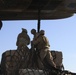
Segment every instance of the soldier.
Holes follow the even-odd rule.
[[[33,36],[33,40],[36,38],[37,34],[37,33],[35,29],[33,29],[31,30],[31,34],[33,34],[34,38]],[[31,47],[34,48],[34,44],[33,46],[32,41],[31,42]]]
[[[31,54],[33,54],[31,55],[31,59],[33,59],[31,60],[31,65],[33,68],[36,68],[36,66],[35,65],[37,64],[37,61],[35,60],[36,57],[35,55],[37,54],[35,52],[36,51],[36,48],[34,46],[31,40]],[[35,38],[37,34],[37,33],[35,29],[33,29],[31,30],[31,34],[33,34],[34,37],[33,37],[33,41]],[[32,61],[33,60],[33,61]]]
[[[38,31],[37,33],[35,29],[32,29],[31,32],[31,34],[35,35],[34,36],[33,40],[37,38],[39,34]]]
[[[31,34],[35,35],[34,36],[33,40],[36,36],[36,31],[37,30],[33,29],[31,30]]]
[[[27,33],[27,30],[23,28],[22,27],[22,32],[20,33],[19,34],[17,38],[17,40],[16,44],[18,47],[18,49],[22,49],[20,48],[25,47],[30,44],[30,38]]]
[[[51,54],[49,49],[50,47],[48,39],[43,35],[45,34],[44,30],[41,30],[36,38],[34,38],[33,43],[34,46],[38,52],[40,57],[41,61],[44,62],[45,57],[47,61],[50,66],[51,67],[52,67],[56,68],[56,64],[53,62],[53,58]]]

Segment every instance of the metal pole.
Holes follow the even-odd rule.
[[[38,10],[38,23],[37,30],[39,33],[40,29],[40,10]]]

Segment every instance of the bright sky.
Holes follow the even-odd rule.
[[[73,15],[75,16],[69,18],[56,20],[41,20],[41,29],[45,30],[47,38],[49,39],[50,45],[51,45],[50,50],[53,50],[62,51],[63,55],[63,64],[66,70],[73,71],[71,72],[76,72],[76,15]],[[26,28],[28,31],[28,33],[32,41],[33,36],[30,32],[32,28],[33,30],[33,28],[37,29],[37,20],[20,20],[18,21],[3,21],[3,27],[0,32],[0,56],[2,56],[2,53],[6,51],[7,50],[12,50],[17,48],[16,44],[17,36],[22,30],[20,29],[22,28]]]

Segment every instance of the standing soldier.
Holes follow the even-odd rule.
[[[52,67],[56,68],[56,64],[53,62],[53,58],[50,52],[49,47],[50,47],[48,39],[43,35],[45,34],[44,30],[41,30],[36,38],[33,39],[33,44],[37,51],[38,51],[41,61],[44,62],[45,60],[44,60],[46,57],[46,61],[47,61],[50,66],[50,69]],[[45,65],[44,64],[44,66],[45,66]]]
[[[18,48],[17,47],[18,51],[20,49],[23,47],[28,48],[26,46],[30,44],[30,38],[27,33],[27,30],[23,28],[22,27],[22,32],[20,33],[19,34],[17,38],[16,46],[17,44]]]
[[[17,41],[16,44],[18,47],[17,47],[17,50],[18,50],[19,54],[21,54],[18,56],[20,58],[20,62],[19,65],[22,65],[20,66],[21,68],[26,68],[28,65],[27,65],[28,64],[29,56],[28,56],[28,53],[29,53],[29,48],[26,46],[30,44],[30,38],[29,35],[27,34],[27,30],[23,28],[22,28],[22,32],[18,34],[18,36],[17,36]],[[25,60],[25,58],[27,59]],[[27,57],[27,58],[26,58]]]

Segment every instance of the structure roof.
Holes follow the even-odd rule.
[[[37,20],[38,18],[38,12],[40,9],[40,18],[44,20],[45,19],[60,19],[69,17],[73,16],[73,15],[76,11],[76,0],[0,0],[0,19],[3,20]]]

